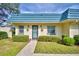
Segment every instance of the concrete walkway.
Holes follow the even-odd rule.
[[[19,56],[29,56],[33,55],[37,41],[38,40],[31,40],[21,51],[16,55]]]

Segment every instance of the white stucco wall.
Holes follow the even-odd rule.
[[[51,36],[47,34],[47,26],[44,25],[43,27],[43,31],[41,31],[41,27],[39,26],[38,32],[38,36],[45,36],[43,35],[47,36]],[[51,25],[56,27],[55,28],[56,36],[61,36],[62,34],[61,26],[59,25]]]
[[[9,38],[10,37],[11,39],[12,35],[11,28],[9,27],[0,27],[0,31],[3,31],[7,32]]]
[[[56,26],[56,36],[59,36],[59,38],[62,34],[62,29],[60,25],[58,26]]]
[[[74,37],[74,35],[78,35],[79,33],[79,25],[75,24],[72,24],[70,27],[70,37]]]
[[[24,35],[29,35],[30,40],[32,37],[32,26],[27,27],[29,26],[24,26]],[[19,32],[19,26],[16,26],[15,29],[15,35],[20,35]],[[27,31],[27,29],[28,29],[28,30]]]
[[[38,36],[42,36],[47,35],[47,26],[43,25],[45,26],[42,26],[43,31],[42,31],[40,26],[39,25],[38,32]]]
[[[40,25],[38,25],[38,37],[41,36],[50,36],[48,35],[47,34],[47,25],[44,25],[42,26],[43,30],[42,32],[41,29]],[[29,35],[29,38],[32,39],[32,25],[29,26],[29,28],[26,24],[26,26],[24,26],[24,35]],[[55,28],[56,36],[61,36],[62,34],[61,26],[59,25],[51,25],[56,27]],[[15,33],[15,35],[19,35],[19,30],[18,26],[16,26]],[[28,28],[28,30],[26,29]]]

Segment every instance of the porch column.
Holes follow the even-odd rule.
[[[27,26],[24,26],[24,35],[27,35]]]
[[[18,26],[16,26],[15,29],[15,35],[18,35],[19,31]]]

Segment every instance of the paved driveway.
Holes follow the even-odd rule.
[[[21,51],[16,55],[19,56],[29,56],[33,55],[37,41],[38,40],[31,40]]]

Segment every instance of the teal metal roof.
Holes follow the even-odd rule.
[[[79,19],[79,9],[69,9],[68,14],[68,18]]]
[[[72,20],[73,19],[77,19],[78,21],[79,17],[79,9],[78,8],[76,9],[72,8],[68,8],[65,12],[62,13],[62,16],[61,21],[68,20],[66,19],[71,19]]]
[[[70,8],[69,7],[66,11],[60,14],[58,13],[33,13],[19,14],[12,14],[10,18],[9,17],[9,22],[35,22],[39,23],[40,22],[45,22],[43,23],[47,22],[46,23],[59,22],[69,19],[79,19],[79,9]]]
[[[26,14],[13,14],[9,20],[9,21],[14,22],[59,22],[61,18],[61,14],[49,13],[40,13],[32,14],[34,13],[30,13]]]

